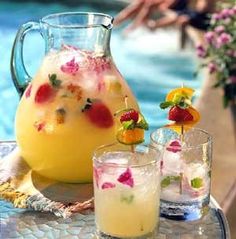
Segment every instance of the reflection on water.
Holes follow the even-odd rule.
[[[125,37],[122,33],[122,29],[114,29],[112,36],[112,41],[111,45],[113,57],[119,69],[131,87],[139,102],[143,112],[151,126],[147,136],[151,130],[166,123],[166,112],[159,109],[159,102],[163,100],[167,92],[174,87],[179,87],[182,83],[197,89],[197,96],[203,80],[193,78],[193,73],[196,67],[196,63],[193,53],[189,51],[179,52],[178,40],[179,38],[178,32],[173,30],[159,30],[154,33],[142,28]],[[101,7],[94,8],[91,4],[87,5],[82,4],[77,7],[73,7],[57,4],[21,3],[7,3],[1,3],[0,14],[0,37],[1,41],[0,48],[1,55],[0,68],[0,73],[1,77],[0,84],[0,139],[14,139],[14,116],[18,101],[18,96],[11,81],[9,64],[10,60],[10,53],[17,29],[25,22],[32,20],[36,21],[40,18],[48,14],[65,11],[90,11],[103,12],[114,16],[117,13],[113,10],[102,9]],[[31,33],[26,39],[24,51],[25,59],[25,63],[30,74],[33,75],[40,64],[44,50],[44,44],[37,33]]]

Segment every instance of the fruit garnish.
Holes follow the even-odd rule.
[[[48,75],[49,79],[50,83],[51,83],[52,87],[57,88],[59,88],[61,85],[62,81],[58,79],[57,80],[57,76],[58,75],[54,74],[49,75],[51,74]]]
[[[103,189],[107,189],[114,188],[116,185],[114,183],[108,182],[104,182],[101,187]]]
[[[116,96],[121,95],[122,95],[122,86],[118,78],[112,75],[105,75],[103,81],[103,83],[107,91],[111,94]]]
[[[148,129],[148,125],[143,115],[139,112],[134,109],[127,109],[119,111],[114,115],[119,116],[119,120],[122,126],[118,129],[116,137],[119,142],[125,144],[130,145],[142,143],[144,140],[144,131]]]
[[[83,108],[82,111],[90,121],[92,123],[98,127],[103,128],[108,128],[114,125],[113,117],[109,109],[102,101],[94,99],[95,100],[91,100],[89,97],[87,100],[87,102]]]
[[[79,65],[76,61],[75,63],[75,58],[71,58],[73,59],[67,62],[63,65],[60,68],[62,72],[73,75],[77,75],[76,74],[79,70]]]
[[[169,186],[172,182],[179,182],[181,178],[179,177],[181,176],[168,176],[164,178],[161,180],[161,188],[165,188]]]
[[[82,88],[78,85],[77,85],[70,83],[71,84],[67,85],[66,89],[73,95],[71,96],[74,96],[78,101],[82,99],[82,95],[83,93]]]
[[[32,88],[32,84],[29,84],[27,88],[26,87],[25,97],[28,98],[30,97]]]
[[[184,130],[184,126],[188,125],[188,128],[192,127],[195,124],[200,120],[200,115],[197,111],[197,110],[192,107],[192,102],[191,102],[194,91],[193,89],[185,87],[181,87],[173,90],[168,93],[166,97],[166,101],[160,104],[160,108],[165,109],[170,107],[168,118],[169,120],[174,121],[174,123],[166,126],[178,132],[182,132],[181,131],[180,125]]]
[[[120,201],[125,203],[130,204],[132,203],[134,199],[134,195],[132,194],[128,196],[122,195],[121,194]]]
[[[40,121],[39,123],[38,121],[34,123],[34,127],[36,128],[39,133],[41,131],[45,128],[46,124],[47,123]]]
[[[48,83],[43,83],[45,84],[40,85],[36,92],[35,98],[35,102],[38,103],[44,103],[49,101],[55,96],[55,92],[52,86]]]
[[[127,168],[125,172],[124,172],[118,177],[117,181],[121,183],[130,187],[133,187],[134,185],[134,181],[132,175],[131,169],[129,168]]]
[[[199,177],[192,179],[191,182],[191,187],[198,189],[199,188],[203,187],[203,179]]]
[[[129,121],[132,120],[136,123],[137,123],[139,118],[139,114],[136,110],[132,109],[130,111],[124,112],[125,113],[121,115],[120,120],[121,123],[125,121]]]
[[[191,100],[193,95],[194,91],[192,88],[182,87],[181,88],[177,88],[172,90],[168,93],[166,97],[166,101],[175,101],[179,99],[177,98],[184,96],[182,97],[187,98]]]
[[[139,128],[137,128],[130,130],[126,130],[122,128],[120,128],[117,133],[117,138],[118,142],[128,145],[138,144],[143,142],[144,140],[144,130]]]
[[[169,112],[168,119],[172,121],[179,122],[183,122],[183,123],[187,121],[193,121],[193,116],[189,113],[188,109],[183,109],[177,106],[173,106],[170,110]]]
[[[63,124],[65,121],[66,112],[64,108],[60,108],[56,110],[56,120],[58,124]]]

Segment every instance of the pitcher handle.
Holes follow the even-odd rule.
[[[25,35],[30,31],[35,30],[39,31],[40,29],[40,24],[36,22],[29,22],[27,23],[22,25],[20,29],[18,30],[13,46],[11,54],[11,63],[10,61],[11,73],[12,79],[17,91],[21,97],[29,82],[30,82],[32,77],[29,75],[25,67],[23,57],[23,46]]]

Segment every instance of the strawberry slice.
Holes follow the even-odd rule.
[[[53,88],[49,83],[45,83],[45,84],[40,85],[36,93],[35,98],[35,102],[40,104],[43,103],[47,102],[53,98],[55,94],[55,92]]]
[[[87,104],[86,104],[83,110],[82,110],[90,121],[90,122],[94,124],[98,127],[103,128],[108,128],[112,126],[114,122],[113,121],[113,117],[109,109],[103,102],[99,101],[94,101]]]
[[[176,122],[180,122],[193,121],[193,117],[189,112],[187,109],[183,109],[177,106],[173,106],[170,110],[169,112],[168,119]]]
[[[133,120],[135,123],[138,122],[139,116],[139,112],[138,112],[134,110],[132,110],[125,112],[122,116],[121,114],[120,121],[121,123],[125,121],[128,121]]]

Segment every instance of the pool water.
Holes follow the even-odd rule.
[[[177,30],[158,30],[154,33],[142,28],[137,30],[128,36],[124,36],[122,28],[113,29],[111,44],[112,54],[115,62],[118,68],[130,86],[138,100],[142,111],[146,117],[150,125],[150,129],[147,133],[147,139],[150,131],[167,123],[167,112],[159,109],[159,103],[164,100],[167,92],[172,88],[179,87],[184,83],[185,85],[196,89],[196,97],[200,92],[203,77],[194,78],[193,75],[197,65],[197,61],[192,50],[179,51],[178,41],[179,37]],[[92,4],[80,4],[77,6],[69,6],[57,3],[49,4],[42,4],[34,2],[25,3],[3,2],[0,5],[0,37],[1,41],[0,48],[1,57],[0,64],[0,140],[5,140],[14,139],[14,117],[19,98],[17,93],[11,80],[10,69],[10,57],[12,45],[18,28],[24,23],[28,21],[35,21],[48,14],[66,11],[84,11],[103,12],[115,16],[118,10],[95,6]],[[44,43],[38,32],[27,35],[24,50],[26,69],[33,76],[39,65],[44,53]]]

